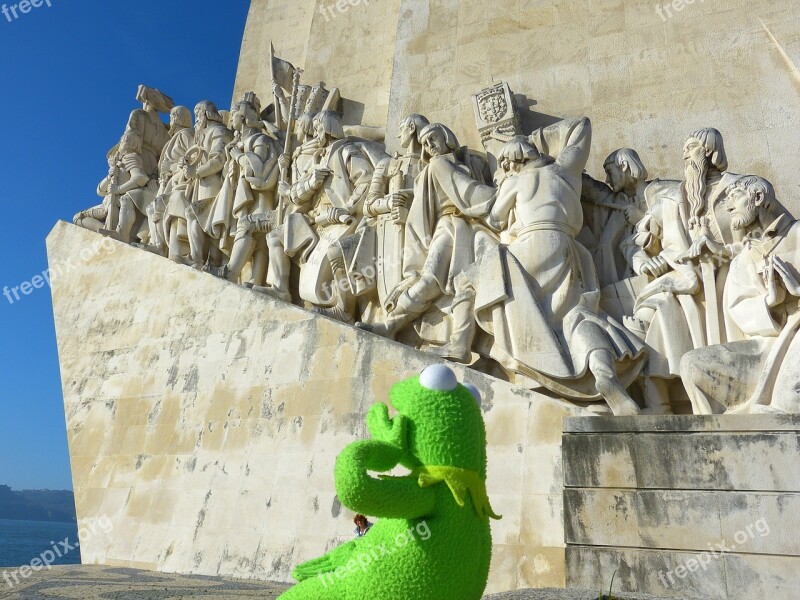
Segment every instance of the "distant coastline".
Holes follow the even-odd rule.
[[[74,492],[67,490],[12,490],[8,485],[0,485],[0,519],[70,523],[76,523],[76,516],[74,498]]]

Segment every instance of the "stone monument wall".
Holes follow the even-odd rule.
[[[142,568],[161,571],[288,581],[293,567],[352,537],[352,515],[337,501],[332,470],[337,455],[349,442],[366,436],[365,413],[374,401],[387,401],[390,386],[436,362],[435,357],[334,321],[66,223],[59,223],[47,239],[51,267],[70,264],[69,275],[52,279],[53,301],[75,495],[79,526],[105,516],[113,526],[108,533],[80,540],[83,563]],[[493,523],[494,553],[489,591],[565,585],[561,452],[561,418],[583,412],[575,407],[467,369],[454,367],[459,376],[482,391],[489,446],[488,489],[494,508],[504,519]]]
[[[278,55],[307,70],[303,81],[341,87],[342,96],[353,101],[344,106],[346,123],[388,126],[387,145],[395,150],[396,122],[412,111],[452,126],[461,142],[481,150],[469,96],[500,80],[509,82],[522,106],[526,131],[564,116],[588,115],[594,123],[594,141],[589,173],[601,174],[603,159],[614,149],[627,146],[637,149],[654,178],[680,178],[683,172],[682,147],[687,135],[700,127],[716,127],[724,134],[732,172],[762,175],[774,183],[779,197],[798,214],[800,207],[796,173],[800,160],[800,17],[794,0],[655,2],[651,0],[556,0],[549,2],[474,0],[252,0],[234,98],[251,88],[264,98],[271,98],[268,55],[271,40]]]
[[[568,586],[592,588],[617,572],[615,591],[633,591],[683,599],[730,600],[741,598],[795,598],[800,587],[800,543],[796,534],[800,502],[800,473],[797,468],[797,456],[800,451],[800,419],[796,416],[751,415],[744,416],[566,419],[564,427],[565,500]]]

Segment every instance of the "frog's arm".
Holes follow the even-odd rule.
[[[357,554],[357,539],[343,544],[333,549],[324,555],[301,564],[296,567],[291,576],[299,582],[318,576],[322,574],[334,572],[337,568],[345,566],[349,560]]]
[[[432,488],[420,488],[417,478],[412,477],[379,479],[371,476],[369,472],[386,472],[397,466],[405,455],[405,451],[396,445],[377,440],[363,440],[351,444],[341,453],[336,462],[335,473],[337,494],[343,505],[356,512],[383,518],[415,519],[430,514],[435,507],[436,493]]]

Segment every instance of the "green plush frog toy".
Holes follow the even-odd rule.
[[[453,371],[440,364],[392,387],[390,398],[398,414],[390,419],[388,407],[381,402],[371,407],[366,420],[372,439],[357,441],[345,448],[336,461],[335,476],[337,493],[343,505],[356,512],[379,518],[366,536],[337,547],[325,555],[298,566],[292,575],[301,582],[280,596],[278,600],[480,600],[487,583],[492,547],[489,518],[500,519],[492,510],[486,491],[486,436],[477,389],[459,384]],[[371,473],[386,473],[399,465],[412,471],[409,475],[372,477]]]

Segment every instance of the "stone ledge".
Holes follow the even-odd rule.
[[[800,415],[718,415],[710,416],[679,415],[675,416],[594,417],[574,417],[566,418],[563,424],[564,434],[621,433],[639,433],[650,432],[654,433],[727,432],[763,432],[800,431]]]

